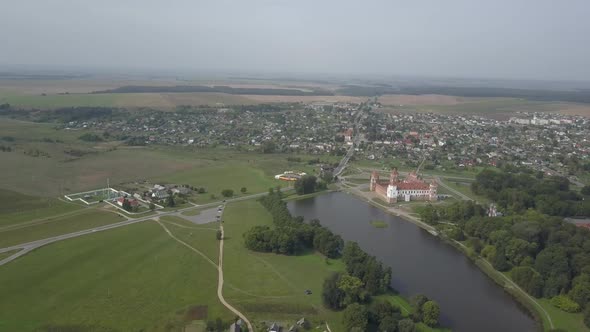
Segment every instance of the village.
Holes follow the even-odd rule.
[[[380,112],[380,104],[370,101],[362,105],[346,103],[325,103],[265,105],[229,108],[207,108],[203,110],[171,113],[153,111],[120,115],[113,121],[99,118],[65,123],[62,130],[102,131],[111,139],[125,140],[132,145],[176,145],[202,147],[229,146],[237,149],[270,153],[296,153],[343,156],[352,144],[353,135],[359,134],[359,144],[355,145],[355,160],[390,161],[394,158],[402,162],[401,166],[416,167],[418,162],[426,158],[425,169],[459,170],[477,166],[497,166],[503,164],[526,166],[543,173],[565,176],[574,183],[580,183],[579,175],[586,170],[583,164],[590,150],[590,120],[584,117],[532,112],[515,113],[514,117],[503,120],[474,115],[454,115],[435,113],[401,113]],[[355,127],[353,115],[356,108],[362,110],[360,125]]]

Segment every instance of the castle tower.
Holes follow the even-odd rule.
[[[391,173],[390,178],[390,185],[394,185],[398,182],[399,174],[397,170],[397,168],[394,168]]]
[[[429,199],[430,201],[434,201],[438,200],[437,189],[438,186],[436,182],[433,181],[429,186]]]
[[[373,171],[371,175],[370,182],[370,191],[375,191],[376,189],[377,184],[379,180],[379,176],[377,172],[375,171]]]

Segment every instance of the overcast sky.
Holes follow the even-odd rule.
[[[59,66],[215,70],[238,70],[256,73],[288,72],[510,78],[590,80],[590,0],[584,0],[357,0],[210,0],[1,0],[0,41],[0,64],[30,64]]]

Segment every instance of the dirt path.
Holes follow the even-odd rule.
[[[223,260],[224,230],[222,225],[220,225],[221,235],[219,257],[219,263],[217,264],[215,263],[208,257],[200,251],[174,236],[162,222],[160,222],[159,218],[155,218],[157,223],[165,230],[167,234],[175,240],[191,250],[196,253],[203,257],[208,262],[214,266],[218,271],[218,282],[217,295],[219,300],[225,307],[238,316],[245,322],[248,327],[248,331],[254,331],[251,324],[244,314],[239,311],[228,303],[224,298],[222,292],[224,280],[223,271]]]
[[[179,239],[171,233],[167,227],[161,222],[160,223],[159,217],[156,221],[167,233],[167,234],[175,240],[191,250],[196,253],[203,257],[206,261],[213,265],[216,269],[218,267],[216,263],[211,260],[210,258],[200,251],[191,246],[185,242]]]
[[[248,331],[254,331],[253,327],[245,315],[232,306],[224,299],[222,290],[223,290],[224,277],[223,274],[223,259],[224,237],[224,230],[223,225],[220,224],[221,235],[219,256],[218,273],[219,277],[218,278],[218,287],[217,294],[220,301],[225,306],[231,311],[235,314],[239,316],[246,324],[248,328]]]

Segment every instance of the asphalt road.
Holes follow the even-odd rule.
[[[166,212],[158,212],[158,214],[137,218],[127,220],[120,222],[85,230],[75,232],[44,239],[34,241],[4,248],[0,248],[0,253],[8,252],[18,250],[18,252],[0,261],[0,266],[8,263],[38,248],[52,243],[98,232],[100,232],[141,222],[168,215],[173,215],[186,210],[214,207],[222,204],[222,201],[218,201],[210,203]],[[233,202],[245,200],[263,196],[268,193],[260,193],[226,200],[226,202]]]
[[[356,134],[353,139],[353,143],[350,147],[343,159],[341,160],[339,164],[335,169],[333,175],[335,176],[339,176],[342,172],[346,166],[350,159],[354,153],[354,149],[358,144],[360,139],[360,135],[358,133],[358,125],[360,120],[362,116],[362,112],[359,108],[353,127],[354,132],[358,134]]]

